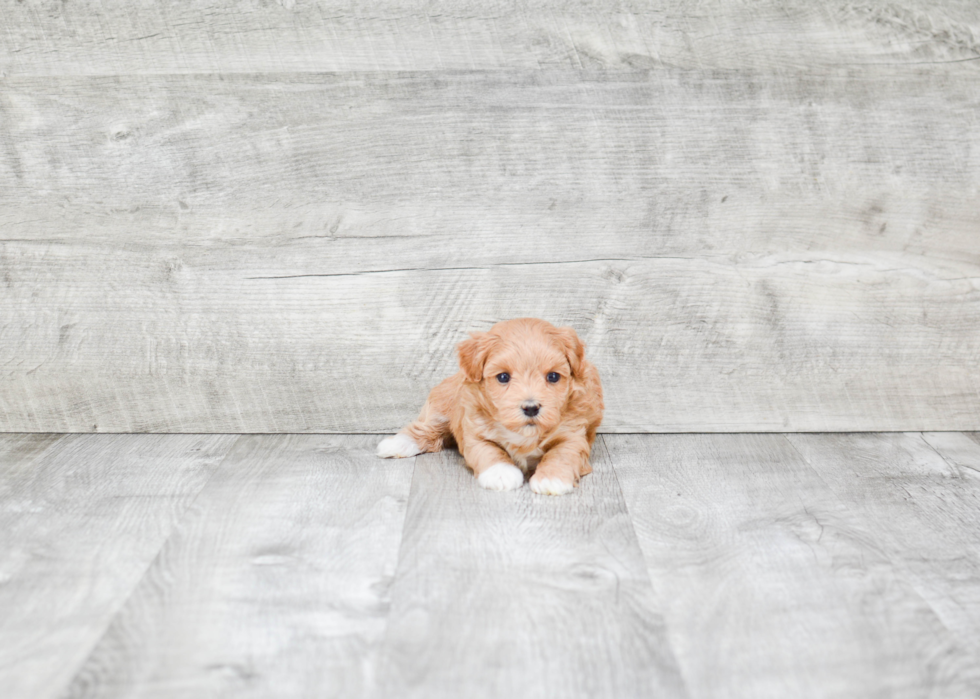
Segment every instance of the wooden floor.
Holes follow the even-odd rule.
[[[453,451],[388,462],[372,454],[377,437],[324,435],[0,435],[0,694],[8,698],[79,697],[641,697],[980,697],[980,434],[950,433],[604,435],[597,441],[593,474],[566,498],[482,491]]]

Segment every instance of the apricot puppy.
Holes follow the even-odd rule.
[[[589,456],[604,409],[600,379],[596,368],[584,358],[585,346],[572,328],[558,328],[540,319],[524,318],[497,323],[488,332],[476,333],[458,345],[460,371],[437,385],[431,392],[416,421],[379,443],[377,452],[380,457],[407,457],[426,452],[434,452],[455,443],[481,486],[494,490],[510,490],[522,487],[526,475],[533,473],[528,484],[535,493],[559,495],[572,491],[581,476],[590,473]]]

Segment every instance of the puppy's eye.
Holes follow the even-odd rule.
[[[509,374],[504,372],[497,375],[496,378],[500,384],[507,384],[511,378]]]
[[[561,379],[560,375],[556,372],[549,372],[546,377],[546,380],[550,383],[556,383]]]

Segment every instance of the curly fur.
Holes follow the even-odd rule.
[[[554,494],[569,493],[581,477],[591,472],[589,456],[604,409],[601,385],[597,369],[585,359],[585,346],[572,328],[558,328],[540,319],[524,318],[496,323],[488,332],[476,333],[458,345],[460,371],[434,387],[416,420],[378,446],[380,456],[410,456],[414,453],[433,452],[455,444],[482,486],[508,490],[521,484],[517,479],[498,476],[507,472],[499,466],[513,464],[526,475],[533,473],[529,484],[535,492]],[[538,406],[538,413],[530,417],[523,409],[529,406]],[[558,382],[548,382],[547,377],[552,371],[559,375]],[[502,384],[497,377],[505,372],[511,379]],[[496,467],[496,471],[481,478],[490,469]]]

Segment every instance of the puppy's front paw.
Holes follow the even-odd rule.
[[[411,438],[404,434],[399,433],[389,437],[385,438],[378,444],[377,451],[377,455],[382,458],[402,458],[414,456],[423,452]]]
[[[487,489],[499,491],[513,490],[522,487],[524,480],[524,476],[521,470],[511,464],[500,462],[491,466],[480,474],[477,479],[480,486]]]
[[[570,481],[566,481],[559,478],[551,477],[544,477],[536,475],[530,479],[529,484],[532,491],[538,494],[551,495],[563,495],[571,492],[574,488],[574,483]]]

